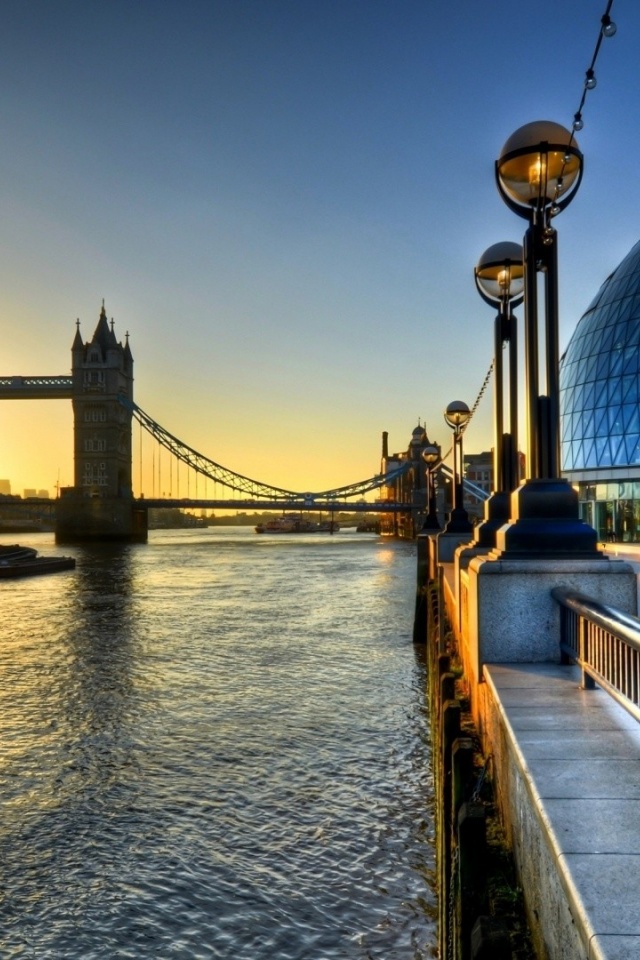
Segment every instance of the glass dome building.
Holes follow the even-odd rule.
[[[583,518],[596,529],[601,540],[640,541],[640,242],[638,242],[603,284],[577,325],[560,365],[560,428],[562,473],[578,490]]]

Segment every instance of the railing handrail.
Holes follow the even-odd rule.
[[[550,591],[552,596],[562,607],[560,646],[561,654],[579,665],[582,671],[583,687],[592,688],[596,683],[640,723],[640,619],[578,592],[557,586]]]
[[[558,602],[606,630],[629,645],[640,652],[640,619],[603,603],[577,591],[561,587],[552,588],[551,594]]]

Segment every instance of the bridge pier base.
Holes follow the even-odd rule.
[[[81,541],[103,541],[146,542],[148,531],[147,511],[139,507],[133,499],[129,498],[88,497],[77,492],[72,488],[63,493],[57,502],[55,535],[57,543],[71,543]]]

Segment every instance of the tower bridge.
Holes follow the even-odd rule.
[[[148,509],[158,507],[282,510],[353,511],[405,514],[414,530],[417,516],[426,509],[425,468],[418,451],[411,450],[409,455],[391,469],[361,481],[318,492],[298,492],[262,483],[233,471],[199,453],[158,424],[133,401],[133,358],[127,332],[124,344],[116,338],[113,320],[108,321],[104,301],[92,339],[83,342],[78,319],[72,349],[72,375],[32,376],[0,376],[0,400],[39,399],[71,399],[74,419],[74,486],[62,488],[56,504],[56,536],[59,541],[95,539],[146,540]],[[136,498],[133,494],[132,427],[134,420],[178,461],[199,476],[231,491],[228,499],[191,497]],[[378,489],[382,494],[375,502],[362,501],[363,496]]]

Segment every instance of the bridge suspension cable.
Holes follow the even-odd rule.
[[[119,395],[118,400],[132,415],[137,422],[164,448],[194,471],[228,488],[245,495],[250,499],[289,500],[297,502],[303,501],[306,506],[312,506],[314,500],[342,499],[362,496],[366,493],[386,485],[390,485],[411,467],[411,463],[407,462],[386,474],[379,474],[365,480],[332,489],[314,493],[306,492],[298,492],[266,484],[233,471],[207,457],[185,444],[155,421],[136,404],[124,395]]]

